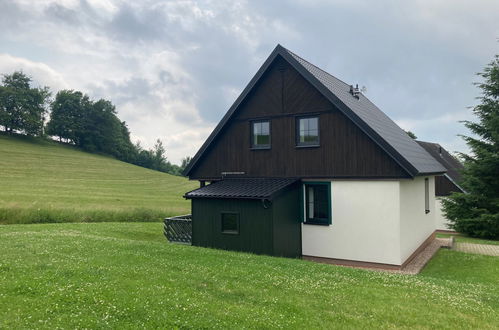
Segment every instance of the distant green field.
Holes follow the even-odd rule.
[[[48,141],[6,136],[0,133],[0,224],[16,223],[124,221],[157,221],[166,216],[189,213],[189,201],[183,200],[182,195],[197,186],[195,182],[190,182],[185,178],[170,175],[129,164],[107,157],[83,152],[71,147]]]
[[[334,328],[357,329],[386,328],[427,329],[499,329],[499,258],[441,250],[419,276],[400,275],[320,264],[294,259],[279,258],[172,244],[164,240],[161,223],[66,223],[60,224],[13,225],[0,227],[0,329],[125,329],[218,328],[237,329],[241,328],[328,329]]]

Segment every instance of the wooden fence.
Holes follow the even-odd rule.
[[[165,218],[164,223],[164,234],[168,241],[177,243],[190,244],[192,243],[192,215],[187,215]]]

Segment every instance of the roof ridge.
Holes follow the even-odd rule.
[[[427,145],[431,148],[432,147],[437,148],[437,146],[440,150],[438,151],[439,155],[439,157],[435,157],[432,153],[429,154],[448,169],[454,169],[463,168],[463,165],[459,159],[452,154],[444,147],[437,142],[431,142],[418,140],[414,140],[420,144],[422,143]],[[436,152],[437,152],[437,149],[431,149]]]
[[[415,139],[415,141],[423,143],[431,144],[435,145],[439,145],[440,147],[440,144],[436,142],[422,141],[424,140]]]

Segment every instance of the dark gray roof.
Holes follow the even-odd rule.
[[[299,180],[291,178],[226,178],[224,179],[213,183],[190,192],[186,193],[184,197],[189,199],[196,198],[226,198],[249,199],[271,199],[283,190]]]
[[[451,181],[463,191],[464,191],[459,185],[461,178],[461,172],[464,168],[463,164],[457,159],[448,152],[447,150],[437,143],[428,142],[420,141],[416,142],[422,147],[434,158],[447,169],[446,175]]]
[[[292,57],[333,94],[359,118],[365,123],[396,152],[411,165],[418,172],[414,174],[434,173],[446,171],[443,167],[411,138],[393,121],[366,97],[361,92],[358,99],[350,93],[350,85],[333,76],[305,60],[288,50],[286,50]]]
[[[184,175],[189,175],[190,171],[194,167],[210,144],[218,135],[242,102],[276,57],[281,56],[300,73],[330,101],[362,130],[403,168],[411,176],[433,173],[444,173],[446,169],[411,138],[395,123],[363,95],[359,93],[359,98],[354,97],[350,92],[350,85],[338,79],[283,47],[278,45],[237,99],[184,171]]]

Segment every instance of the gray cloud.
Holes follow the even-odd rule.
[[[136,10],[127,5],[123,5],[113,17],[108,26],[109,31],[113,38],[129,42],[144,42],[152,40],[162,39],[162,30],[164,18],[161,12],[146,9],[139,11]]]
[[[42,79],[43,72],[49,72],[56,85],[79,89],[96,98],[103,97],[114,101],[122,119],[127,121],[134,137],[150,147],[158,136],[164,139],[171,160],[178,162],[183,157],[194,153],[278,42],[349,83],[358,83],[367,87],[367,96],[404,128],[413,130],[421,139],[438,141],[451,150],[464,150],[465,146],[455,135],[465,132],[458,120],[471,118],[466,107],[474,104],[478,92],[472,84],[477,78],[474,74],[482,69],[498,51],[499,24],[493,14],[499,12],[499,4],[483,1],[448,0],[439,2],[421,1],[408,3],[357,1],[289,1],[276,3],[269,1],[164,1],[149,0],[142,2],[110,1],[61,1],[41,0],[34,3],[23,0],[15,2],[0,1],[0,54],[0,68],[27,66]]]
[[[47,18],[59,23],[60,22],[64,24],[81,24],[78,11],[66,7],[60,4],[56,3],[52,3],[45,8],[44,12]]]

